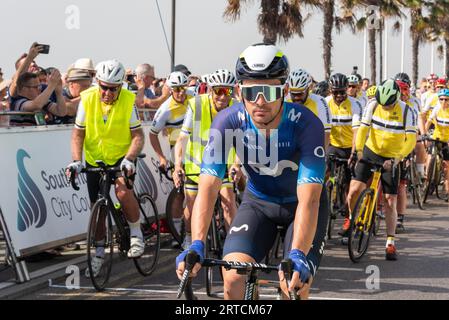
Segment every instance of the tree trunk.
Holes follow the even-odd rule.
[[[381,20],[380,23],[380,29],[378,30],[379,36],[379,84],[382,83],[383,79],[383,30],[384,26],[383,24],[383,20]]]
[[[419,78],[418,80],[419,70],[419,48],[421,40],[418,31],[413,27],[416,26],[419,18],[422,14],[420,9],[422,8],[410,9],[411,19],[411,23],[412,27],[410,29],[411,34],[412,46],[412,82],[416,89],[418,84]]]
[[[333,46],[332,39],[332,33],[334,22],[334,0],[325,1],[323,5],[324,22],[323,27],[323,51],[324,73],[325,79],[328,80],[330,76],[331,72],[332,63],[331,58],[332,60],[332,50]]]
[[[377,69],[376,62],[376,29],[373,28],[368,30],[368,39],[370,55],[370,60],[371,78],[371,82],[373,85],[376,84],[376,67]]]
[[[278,36],[278,30],[272,25],[276,25],[279,17],[279,8],[280,0],[261,0],[261,12],[258,18],[260,32],[263,34],[263,42],[266,43],[276,44]]]
[[[417,87],[418,82],[419,66],[419,48],[420,42],[418,37],[412,35],[412,82],[414,85],[416,89]]]
[[[445,70],[444,70],[447,80],[449,77],[449,38],[445,37],[444,38],[445,45],[444,52],[446,61],[445,66]]]

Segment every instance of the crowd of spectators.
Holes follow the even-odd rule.
[[[21,55],[15,63],[15,72],[11,79],[4,79],[2,70],[0,67],[0,126],[24,126],[66,124],[73,124],[80,99],[80,93],[95,84],[95,67],[93,61],[88,58],[81,58],[72,63],[64,73],[53,67],[44,67],[37,64],[36,59],[46,49],[41,45],[33,43],[28,52]],[[150,120],[155,112],[170,95],[170,89],[165,84],[165,78],[156,78],[154,67],[147,63],[141,63],[134,69],[128,69],[123,86],[136,94],[136,106],[140,109],[148,109],[150,112],[140,113],[144,120]],[[201,81],[199,77],[193,76],[185,65],[176,65],[173,71],[181,71],[189,77],[189,87],[195,91]]]

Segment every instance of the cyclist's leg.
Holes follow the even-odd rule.
[[[223,260],[247,262],[261,262],[271,248],[275,240],[277,232],[276,223],[268,217],[270,214],[279,212],[279,205],[261,200],[252,195],[246,190],[244,196],[243,201],[239,207],[236,216],[231,225],[230,230],[226,238],[223,250]],[[223,269],[224,289],[225,299],[242,299],[244,292],[246,275],[238,275],[235,270],[231,270],[227,271]]]
[[[223,209],[223,213],[225,222],[225,227],[228,232],[230,224],[231,225],[233,220],[236,215],[237,210],[236,203],[236,196],[233,190],[233,184],[228,180],[230,179],[224,178],[222,186],[220,191],[221,199],[221,204]]]
[[[198,193],[198,184],[194,181],[187,177],[185,184],[185,188],[186,206],[184,209],[184,215],[185,231],[186,233],[183,246],[185,248],[191,245],[191,217],[195,200]]]
[[[320,203],[316,230],[312,246],[307,255],[309,265],[312,275],[308,283],[304,285],[304,289],[300,296],[302,300],[308,299],[311,285],[314,277],[317,273],[324,250],[326,231],[327,233],[327,225],[329,216],[328,211],[329,211],[326,190],[323,188],[320,199]],[[290,208],[293,218],[287,230],[284,245],[284,259],[288,258],[288,255],[292,245],[293,235],[294,219],[297,205]],[[288,293],[285,281],[280,281],[281,288],[285,297]]]
[[[100,189],[100,183],[101,175],[96,172],[87,172],[86,175],[88,192],[90,201],[92,207],[98,198],[98,194]],[[106,219],[106,214],[102,219],[97,220],[96,240],[97,242],[101,242],[104,238],[106,229],[105,223]],[[104,248],[98,248],[97,256],[104,256]],[[92,168],[92,166],[86,163],[86,168]]]
[[[407,169],[406,162],[405,160],[400,163],[400,181],[398,190],[397,201],[397,214],[398,216],[397,227],[403,227],[403,221],[405,213],[407,206],[407,179],[406,174],[407,176]],[[388,198],[387,196],[387,200],[388,202]]]
[[[422,178],[425,176],[425,171],[424,169],[426,161],[426,156],[427,156],[423,142],[417,142],[416,146],[415,147],[416,160],[417,170],[419,174]]]
[[[399,186],[400,173],[400,169],[395,167],[394,178],[392,170],[382,172],[381,180],[382,184],[383,192],[385,196],[385,218],[387,233],[387,240],[386,244],[387,256],[387,260],[396,260],[395,236],[396,231],[397,213],[397,197]]]
[[[445,181],[445,190],[448,195],[449,193],[449,146],[446,144],[442,151],[443,155],[443,166]]]

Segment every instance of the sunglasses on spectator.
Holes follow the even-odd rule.
[[[246,86],[242,85],[240,86],[243,98],[253,103],[257,101],[259,95],[262,95],[267,102],[270,103],[282,98],[283,94],[284,85],[250,85]]]
[[[233,88],[229,87],[214,87],[213,90],[214,94],[218,96],[223,96],[221,95],[230,96],[233,92]]]
[[[181,86],[179,87],[174,87],[173,86],[172,91],[177,93],[181,92],[186,91],[186,87],[185,86]]]
[[[445,102],[449,101],[449,98],[439,98],[439,101],[444,102]]]
[[[331,91],[333,95],[345,95],[347,94],[346,90],[342,89],[344,90],[333,90]]]
[[[119,86],[115,86],[113,87],[109,86],[105,86],[101,84],[99,84],[99,86],[101,89],[101,90],[105,91],[105,92],[109,90],[109,91],[114,93],[115,92],[121,87]]]
[[[348,85],[348,88],[357,88],[357,85]]]

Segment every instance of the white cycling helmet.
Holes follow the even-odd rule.
[[[310,85],[312,82],[312,78],[308,72],[302,69],[298,69],[290,72],[289,76],[287,81],[289,85],[289,88],[294,89],[308,89]]]
[[[224,69],[219,69],[209,75],[208,82],[209,87],[221,86],[234,87],[236,83],[236,79],[234,75],[231,71]]]
[[[351,84],[359,84],[359,77],[358,79],[357,75],[349,75],[348,77],[347,75],[348,83]]]
[[[200,77],[200,81],[203,83],[208,83],[209,75],[211,74],[205,74]]]
[[[171,88],[183,86],[187,86],[188,84],[188,80],[187,76],[183,73],[178,71],[175,71],[170,74],[166,82],[167,85]]]
[[[126,71],[122,63],[114,59],[113,60],[109,60],[98,63],[96,67],[96,78],[100,81],[110,84],[122,84],[125,77]]]

